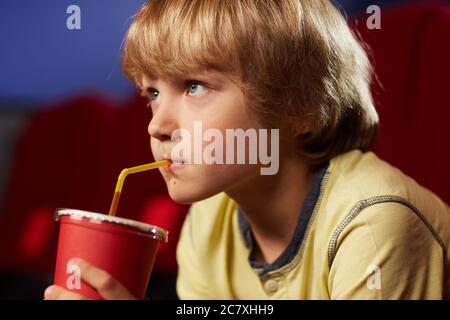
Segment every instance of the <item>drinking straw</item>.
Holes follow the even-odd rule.
[[[109,212],[109,216],[115,216],[117,209],[121,193],[125,178],[129,174],[145,171],[157,168],[168,165],[172,162],[169,160],[162,160],[155,162],[151,163],[132,167],[123,169],[119,175],[116,186],[113,198]]]

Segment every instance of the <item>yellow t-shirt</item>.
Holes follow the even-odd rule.
[[[398,170],[380,159],[372,152],[365,153],[355,150],[338,156],[317,170],[292,240],[285,252],[271,265],[255,263],[252,259],[253,238],[247,222],[234,201],[222,193],[193,205],[184,224],[177,250],[178,269],[177,290],[180,299],[450,299],[450,279],[448,249],[450,242],[450,208],[435,195]]]

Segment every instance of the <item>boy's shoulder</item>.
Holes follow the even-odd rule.
[[[324,188],[329,200],[342,200],[352,205],[356,205],[362,201],[370,203],[383,202],[398,202],[421,209],[425,210],[434,205],[443,210],[449,208],[441,199],[428,189],[421,185],[411,177],[402,172],[401,170],[381,159],[374,152],[362,152],[359,150],[352,150],[352,151],[342,154],[332,159],[329,166],[327,182]]]
[[[358,150],[354,150],[331,159],[323,186],[323,195],[319,204],[320,212],[317,218],[323,233],[332,242],[342,238],[345,233],[355,229],[360,223],[363,228],[369,224],[384,225],[380,230],[390,230],[391,234],[406,235],[412,223],[417,226],[424,227],[437,238],[442,238],[440,241],[450,245],[450,207],[432,192],[398,169],[381,159],[373,152],[364,153]]]

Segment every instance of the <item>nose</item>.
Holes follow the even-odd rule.
[[[177,128],[176,115],[174,104],[169,101],[163,102],[161,101],[157,107],[153,111],[153,116],[148,126],[148,131],[151,136],[161,141],[171,140],[171,135],[173,131]]]

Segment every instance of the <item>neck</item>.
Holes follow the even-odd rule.
[[[268,176],[259,175],[243,184],[238,186],[226,192],[230,197],[235,200],[243,211],[247,220],[249,223],[256,242],[255,252],[257,260],[270,263],[280,256],[288,245],[294,233],[304,201],[309,190],[312,178],[312,173],[310,169],[300,157],[296,156],[291,158],[280,159],[279,171],[276,175]]]

